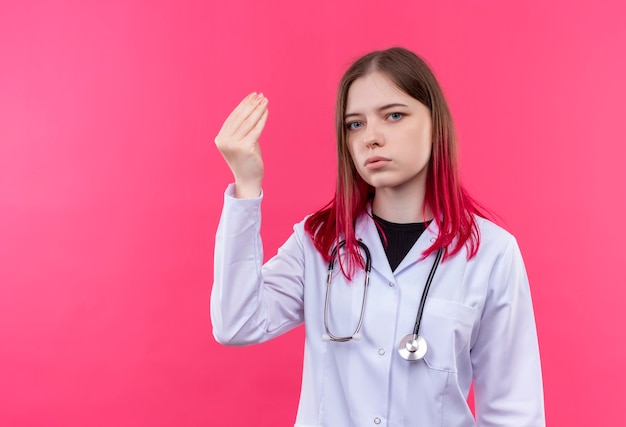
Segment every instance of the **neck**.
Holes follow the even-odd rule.
[[[387,221],[395,223],[412,223],[429,221],[433,219],[433,215],[431,211],[427,206],[424,211],[424,192],[416,193],[413,191],[409,194],[403,194],[397,191],[389,191],[389,189],[379,188],[376,191],[372,204],[372,212],[379,217]]]

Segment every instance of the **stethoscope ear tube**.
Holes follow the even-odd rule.
[[[348,336],[336,336],[330,332],[328,318],[329,303],[330,297],[330,292],[334,262],[337,258],[339,249],[345,246],[346,242],[342,241],[334,248],[331,254],[328,270],[326,292],[324,310],[324,324],[326,332],[322,337],[323,342],[324,341],[347,342],[353,340],[360,340],[361,338],[360,330],[363,322],[367,296],[367,289],[369,285],[369,278],[371,270],[371,257],[369,249],[361,240],[356,241],[365,254],[365,277],[360,317],[356,328],[352,334]]]

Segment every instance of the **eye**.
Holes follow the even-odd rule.
[[[356,130],[362,127],[363,125],[363,123],[359,121],[354,121],[346,124],[346,129],[349,130]]]
[[[401,119],[404,115],[403,113],[393,112],[395,113],[391,113],[386,117],[392,121],[397,121]]]

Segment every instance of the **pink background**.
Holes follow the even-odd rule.
[[[501,223],[518,237],[525,258],[533,292],[543,362],[548,425],[555,426],[625,426],[624,397],[626,345],[622,335],[626,323],[625,294],[626,142],[624,138],[626,86],[625,11],[622,1],[320,1],[316,2],[235,0],[224,2],[120,0],[112,1],[3,1],[0,7],[0,426],[197,426],[292,425],[299,393],[303,328],[269,343],[247,348],[225,348],[212,339],[208,307],[212,276],[213,241],[229,172],[212,141],[229,111],[251,90],[263,91],[270,99],[270,118],[262,139],[266,168],[263,232],[267,257],[289,236],[292,224],[327,202],[334,190],[333,105],[338,78],[353,59],[367,51],[399,44],[422,54],[438,74],[453,110],[461,140],[462,174],[469,191],[501,217]]]

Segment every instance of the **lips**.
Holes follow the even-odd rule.
[[[390,162],[390,159],[384,157],[378,156],[374,156],[366,159],[364,166],[367,168],[376,168],[385,166],[386,164]]]

